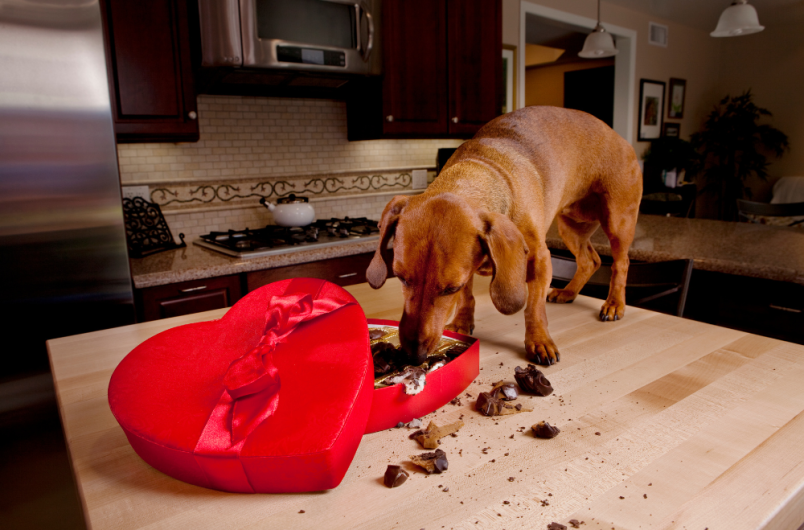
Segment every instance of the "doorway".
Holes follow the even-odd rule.
[[[518,92],[525,97],[516,98],[520,107],[530,104],[549,104],[587,111],[607,122],[631,144],[634,140],[634,103],[636,31],[604,22],[605,29],[614,36],[619,53],[613,58],[591,60],[581,59],[577,56],[587,35],[596,25],[597,20],[522,1],[520,16],[520,51],[518,65]]]

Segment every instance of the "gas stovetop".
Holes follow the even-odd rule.
[[[363,218],[346,218],[341,219],[319,220],[305,227],[294,227],[290,228],[270,225],[260,229],[231,230],[224,232],[213,232],[201,236],[194,244],[232,256],[242,258],[250,258],[281,254],[303,250],[329,247],[352,243],[356,240],[365,241],[379,240],[378,222]]]

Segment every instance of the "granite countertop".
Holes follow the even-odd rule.
[[[804,285],[804,230],[755,224],[725,222],[712,220],[676,218],[640,214],[634,241],[629,254],[632,259],[651,262],[683,258],[694,258],[696,269],[796,283]],[[130,260],[135,289],[280,267],[375,251],[376,240],[355,240],[354,243],[319,249],[301,250],[286,254],[247,259],[235,258],[188,243],[186,248],[163,252],[146,258]],[[610,245],[604,233],[600,229],[592,236],[592,243],[599,253],[610,256]],[[554,223],[547,234],[547,245],[553,248],[566,248]]]
[[[695,269],[796,283],[804,285],[804,230],[793,228],[700,219],[677,218],[640,214],[634,240],[629,253],[631,259],[651,262],[684,258],[693,259]],[[600,254],[611,255],[609,241],[599,228],[592,237],[592,244]],[[566,249],[554,222],[547,235],[547,243],[549,247]]]
[[[134,287],[143,288],[254,271],[262,270],[370,252],[374,252],[377,244],[377,238],[370,239],[357,239],[352,243],[329,247],[309,249],[300,249],[291,253],[244,259],[233,257],[195,245],[191,242],[184,248],[166,251],[143,258],[130,260]]]

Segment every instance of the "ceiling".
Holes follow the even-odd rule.
[[[605,24],[606,18],[606,4],[616,5],[620,7],[658,17],[688,26],[707,31],[713,31],[717,24],[721,12],[730,5],[731,0],[604,0],[601,7],[601,19]],[[756,8],[761,24],[767,26],[771,24],[800,20],[804,20],[804,0],[747,0]]]

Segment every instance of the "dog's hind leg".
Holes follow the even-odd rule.
[[[605,219],[601,220],[601,225],[610,242],[613,261],[611,278],[608,296],[600,311],[600,319],[604,321],[618,320],[624,317],[625,311],[625,289],[629,263],[628,252],[634,236],[637,219],[637,207],[632,207],[623,212],[616,209],[608,209]]]
[[[571,281],[562,289],[553,288],[547,296],[547,301],[555,303],[571,303],[576,297],[588,280],[600,266],[601,260],[597,252],[593,247],[590,241],[591,236],[599,226],[598,221],[581,221],[566,215],[560,214],[557,218],[559,233],[565,243],[576,259],[577,269]]]
[[[475,301],[472,290],[473,280],[471,276],[468,281],[457,295],[457,305],[455,314],[450,324],[444,327],[445,329],[466,335],[472,334],[474,327],[474,319]]]

